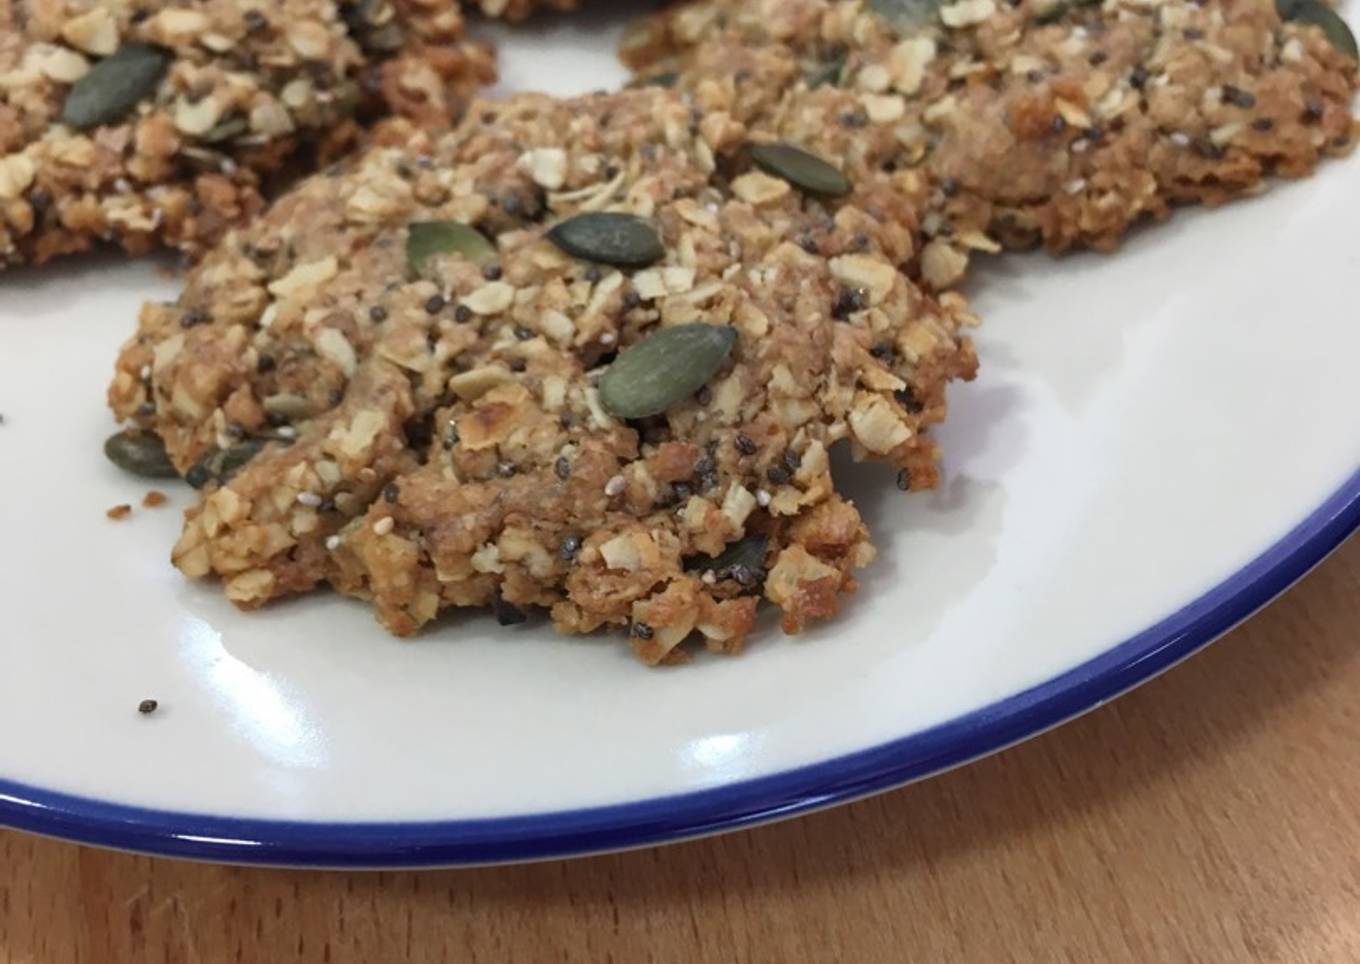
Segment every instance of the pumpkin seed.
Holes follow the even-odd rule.
[[[900,34],[912,33],[933,24],[937,17],[939,8],[943,5],[944,0],[870,0],[869,4],[872,10],[893,25]]]
[[[841,77],[847,57],[843,54],[824,62],[812,62],[804,65],[803,73],[805,83],[809,89],[816,89],[825,85],[839,86]]]
[[[478,263],[488,260],[496,255],[496,248],[488,239],[473,227],[456,221],[422,221],[409,224],[406,246],[408,265],[414,272],[420,272],[430,257],[439,254],[454,254]]]
[[[1101,5],[1102,0],[1062,0],[1033,18],[1033,23],[1040,26],[1056,23],[1063,19],[1074,10],[1085,7]]]
[[[637,77],[625,86],[631,89],[650,87],[673,88],[679,80],[679,74],[675,71],[663,71],[649,75]]]
[[[200,137],[205,143],[218,143],[233,139],[246,132],[248,128],[248,122],[246,118],[238,114],[230,117],[220,122]]]
[[[751,535],[730,544],[716,557],[699,556],[686,560],[686,569],[690,571],[704,571],[713,572],[718,579],[735,578],[744,583],[748,580],[740,578],[744,573],[755,574],[763,571],[768,542],[768,537],[764,535]]]
[[[117,121],[127,114],[137,103],[155,90],[170,63],[170,53],[162,48],[145,44],[128,44],[93,66],[68,92],[60,118],[61,122],[81,130]]]
[[[627,419],[659,414],[698,391],[722,366],[730,354],[736,339],[736,330],[730,326],[690,323],[662,329],[621,352],[600,378],[598,389],[601,403],[610,414]]]
[[[844,174],[828,162],[796,146],[783,142],[752,144],[751,151],[752,160],[768,173],[781,178],[809,193],[831,196],[840,196],[850,193],[853,185]]]
[[[1357,47],[1356,38],[1346,23],[1336,11],[1317,0],[1277,0],[1277,8],[1284,19],[1299,23],[1311,24],[1320,28],[1327,40],[1337,49],[1353,59],[1360,59],[1360,51]]]
[[[222,485],[261,451],[268,442],[264,439],[249,439],[226,449],[216,450],[207,454],[191,467],[185,475],[185,481],[197,490],[212,481]]]
[[[147,478],[178,478],[178,473],[169,459],[162,440],[154,433],[129,430],[115,433],[104,442],[104,452],[107,458],[124,471]]]
[[[661,239],[655,228],[647,221],[634,215],[617,212],[587,212],[567,219],[551,229],[546,235],[549,240],[571,256],[621,267],[644,267],[661,259],[666,254]]]

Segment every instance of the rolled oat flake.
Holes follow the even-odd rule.
[[[661,259],[666,254],[661,239],[654,226],[645,219],[623,212],[588,212],[571,217],[552,228],[547,234],[548,240],[570,255],[586,260],[622,267],[644,267]]]
[[[598,388],[601,405],[611,414],[625,419],[640,418],[658,414],[693,395],[724,365],[738,336],[731,326],[700,323],[688,323],[661,329],[622,352],[601,376]]]
[[[473,227],[456,221],[420,221],[409,224],[406,247],[408,265],[414,272],[420,272],[429,257],[439,254],[452,254],[461,256],[478,263],[486,261],[496,256],[497,252],[495,245]]]
[[[803,149],[784,142],[776,142],[751,145],[751,159],[767,173],[781,178],[804,191],[815,194],[830,196],[843,196],[852,190],[852,183],[841,171],[825,160]]]
[[[104,452],[107,458],[121,469],[132,474],[148,478],[178,478],[179,474],[169,459],[161,439],[151,432],[123,431],[110,436],[104,443]]]
[[[108,57],[95,64],[69,91],[60,118],[61,122],[77,128],[84,129],[120,120],[140,101],[156,89],[170,62],[169,52],[157,46],[145,44],[127,44]]]

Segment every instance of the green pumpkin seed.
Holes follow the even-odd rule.
[[[839,86],[840,80],[847,57],[843,54],[825,62],[813,62],[804,65],[803,72],[805,83],[809,89],[816,89],[825,85]]]
[[[1104,0],[1061,0],[1050,8],[1034,17],[1032,22],[1038,25],[1047,25],[1059,22],[1068,16],[1073,11],[1081,8],[1100,5]]]
[[[121,469],[135,475],[150,478],[178,478],[179,474],[169,459],[162,441],[155,433],[130,430],[111,435],[104,443],[104,451],[107,458]]]
[[[211,482],[223,484],[261,451],[268,442],[264,439],[249,439],[227,449],[213,451],[204,456],[187,471],[185,481],[197,490]]]
[[[661,259],[666,254],[661,238],[651,223],[634,215],[616,212],[589,212],[574,216],[558,224],[547,233],[547,238],[565,252],[575,257],[621,267],[644,267]]]
[[[156,89],[170,62],[170,53],[159,47],[143,44],[128,44],[93,66],[69,91],[60,118],[61,122],[80,129],[85,129],[119,120]]]
[[[712,572],[718,580],[732,578],[745,585],[759,581],[764,570],[764,562],[768,545],[768,537],[764,535],[751,535],[728,545],[721,554],[715,557],[699,556],[686,560],[686,569],[690,571]]]
[[[601,403],[610,414],[627,419],[644,417],[661,413],[697,392],[722,366],[730,354],[736,339],[736,330],[730,326],[690,323],[662,329],[623,351],[600,378],[598,389]]]
[[[637,77],[625,86],[631,89],[650,87],[673,88],[679,80],[679,74],[675,71],[663,71],[649,75]]]
[[[200,137],[206,143],[218,143],[234,139],[248,130],[248,120],[240,115],[235,115],[220,122]]]
[[[1299,23],[1311,24],[1320,28],[1328,41],[1337,49],[1353,59],[1360,59],[1360,51],[1357,47],[1356,38],[1346,23],[1336,11],[1317,0],[1286,0],[1282,3],[1277,0],[1277,7],[1284,18]],[[1288,6],[1287,14],[1282,8]]]
[[[830,196],[843,196],[852,190],[852,183],[843,173],[826,161],[796,146],[782,142],[751,145],[751,159],[767,173],[781,178],[809,193]]]
[[[454,254],[479,263],[495,257],[497,249],[488,239],[473,227],[456,221],[425,221],[409,224],[406,248],[408,266],[417,273],[422,270],[428,258],[437,254]]]
[[[939,8],[944,4],[944,0],[870,0],[869,4],[872,10],[893,25],[900,34],[912,33],[933,24],[937,17]]]

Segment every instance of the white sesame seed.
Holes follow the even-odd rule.
[[[314,508],[320,506],[322,500],[320,496],[315,493],[308,491],[302,491],[296,497],[296,501],[303,506]]]
[[[600,343],[606,345],[612,345],[616,340],[616,335],[612,332],[603,332],[600,337]]]
[[[393,530],[395,524],[392,516],[386,516],[374,523],[372,527],[374,534],[381,536],[388,534]]]
[[[768,506],[770,504],[772,497],[770,493],[762,488],[756,491],[756,500],[758,505],[763,508]]]
[[[220,170],[223,175],[230,176],[237,173],[238,167],[235,161],[229,158],[223,158],[220,163]]]
[[[325,541],[325,548],[329,551],[335,551],[341,544],[342,540],[339,535],[330,535]]]
[[[623,492],[626,486],[626,481],[622,475],[615,475],[608,480],[603,490],[607,496],[612,498]]]
[[[126,194],[132,192],[132,184],[125,178],[120,177],[115,180],[114,185],[115,191],[121,194]]]
[[[1190,137],[1181,131],[1170,133],[1169,138],[1172,143],[1179,147],[1188,147],[1190,143]]]
[[[1085,152],[1089,146],[1089,141],[1083,138],[1073,141],[1070,147],[1070,151],[1074,154],[1080,154]]]
[[[1070,182],[1064,187],[1068,194],[1077,194],[1084,190],[1087,185],[1087,181],[1082,178],[1077,178]]]
[[[285,425],[277,428],[275,433],[279,438],[288,439],[296,438],[297,433],[295,427]]]
[[[143,365],[139,371],[139,378],[144,381],[150,378],[152,373],[151,365],[147,364],[148,365]]]
[[[716,581],[716,576],[712,570],[706,570],[701,577],[702,582],[707,585],[713,585]]]

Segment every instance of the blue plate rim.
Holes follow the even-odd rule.
[[[862,750],[773,774],[702,790],[600,807],[478,820],[381,823],[312,822],[241,818],[134,807],[53,791],[0,779],[0,825],[86,844],[151,854],[212,862],[363,869],[441,867],[559,858],[672,842],[792,816],[900,786],[1010,746],[1098,706],[1188,657],[1279,595],[1360,527],[1360,471],[1358,467],[1339,488],[1280,540],[1223,581],[1171,615],[1077,667],[1022,692],[939,725]]]

